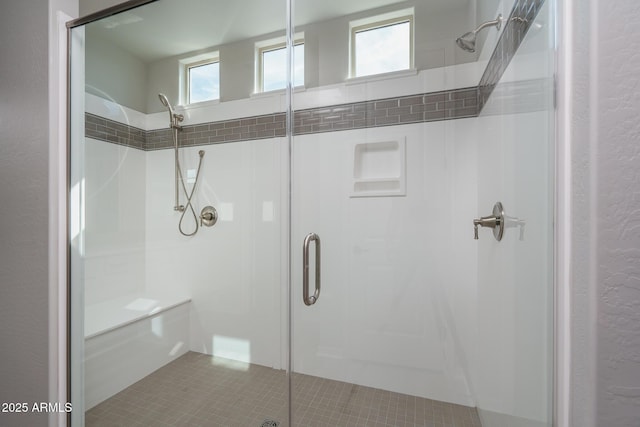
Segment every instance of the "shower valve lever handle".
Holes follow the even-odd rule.
[[[504,232],[505,224],[505,217],[504,210],[501,203],[497,202],[494,206],[493,211],[493,215],[481,217],[473,220],[474,230],[474,239],[477,240],[479,239],[478,232],[479,227],[483,227],[492,228],[494,236],[499,242],[501,240]]]
[[[502,238],[506,228],[519,228],[519,240],[524,240],[524,228],[526,224],[525,220],[514,217],[508,216],[505,213],[501,202],[497,202],[494,206],[493,211],[493,215],[478,218],[473,220],[474,230],[474,239],[478,241],[478,231],[479,227],[483,227],[492,228],[494,236],[499,242]]]
[[[207,206],[202,209],[200,216],[200,225],[209,227],[214,226],[218,219],[218,214],[215,208],[211,206]]]
[[[492,228],[494,229],[501,226],[501,218],[494,216],[488,216],[486,217],[482,217],[478,219],[474,219],[473,223],[474,225],[474,239],[478,240],[478,227],[485,227]]]

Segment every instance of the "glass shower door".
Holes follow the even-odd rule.
[[[472,187],[476,185],[474,146],[462,138],[470,136],[477,90],[465,86],[471,78],[449,72],[456,55],[451,49],[456,25],[446,29],[437,22],[455,17],[454,10],[432,8],[425,1],[410,4],[387,1],[337,14],[313,9],[326,17],[319,22],[307,22],[312,4],[296,3],[296,37],[305,37],[305,90],[293,91],[291,280],[292,292],[292,425],[479,425],[471,380],[474,346],[475,246],[469,226],[475,208]]]
[[[280,91],[255,96],[254,75],[255,56],[261,41],[285,36],[285,2],[164,0],[108,15],[70,29],[72,44],[71,232],[72,262],[72,361],[73,425],[260,425],[273,420],[287,426],[286,322],[286,250],[279,248],[288,226],[281,215],[287,210],[285,115],[287,108]]]
[[[294,89],[292,132],[291,307],[292,425],[433,425],[508,426],[551,425],[552,355],[552,223],[553,107],[547,102],[552,98],[553,10],[542,2],[535,23],[491,99],[501,107],[477,102],[486,62],[472,63],[479,57],[459,51],[454,40],[468,31],[477,11],[454,6],[434,8],[422,3],[389,2],[338,14],[296,1],[295,38],[304,41],[304,88]],[[474,219],[491,215],[495,201],[504,204],[504,237],[497,243],[492,232],[478,224],[478,241],[474,240]],[[478,56],[488,61],[498,38],[492,32]],[[402,63],[403,31],[408,31],[410,58]],[[320,22],[307,20],[312,13],[325,15]],[[493,11],[506,17],[510,16],[511,9]],[[516,0],[513,10],[525,10]],[[538,64],[533,78],[531,63]]]

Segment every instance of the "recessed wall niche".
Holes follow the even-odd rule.
[[[351,163],[353,166],[352,185],[349,197],[373,197],[406,196],[406,175],[405,171],[406,165],[405,151],[406,137],[402,137],[395,140],[357,143],[353,144],[353,159]]]

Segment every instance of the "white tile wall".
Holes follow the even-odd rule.
[[[294,144],[293,240],[294,368],[304,373],[472,406],[474,401],[467,383],[469,374],[468,349],[472,347],[473,312],[475,289],[475,248],[473,244],[471,223],[475,198],[475,142],[473,138],[474,120],[458,120],[454,126],[447,122],[399,126],[296,137]],[[358,142],[406,139],[407,193],[405,197],[349,198],[354,166],[349,151]],[[322,292],[317,304],[310,307],[303,306],[301,294],[301,246],[304,236],[310,232],[318,233],[322,241]]]
[[[145,285],[145,228],[146,216],[145,203],[146,181],[145,176],[146,154],[139,150],[86,138],[85,143],[85,254],[84,258],[85,278],[85,304],[92,304],[130,294],[143,292]]]
[[[213,228],[201,228],[194,237],[182,237],[177,228],[180,214],[173,211],[174,196],[173,151],[165,150],[147,153],[147,190],[146,207],[148,214],[146,248],[146,288],[152,294],[168,294],[185,289],[192,298],[191,345],[193,350],[280,368],[280,312],[283,308],[279,289],[285,284],[280,276],[282,215],[280,211],[282,187],[280,177],[282,150],[287,149],[283,138],[184,149],[180,152],[184,170],[197,169],[198,149],[205,151],[199,186],[194,202],[198,214],[204,206],[211,205],[220,211],[221,217]],[[184,229],[193,228],[193,218],[186,214]],[[265,216],[265,207],[273,206],[273,213]]]

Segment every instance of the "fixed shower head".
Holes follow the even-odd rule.
[[[477,37],[477,33],[486,27],[495,26],[498,31],[501,29],[502,20],[502,16],[500,13],[497,18],[492,21],[488,21],[484,23],[479,26],[474,31],[468,32],[463,35],[456,40],[456,44],[462,49],[468,52],[475,52],[475,49]]]
[[[476,36],[476,32],[467,32],[456,40],[456,44],[462,49],[469,52],[475,52]]]

